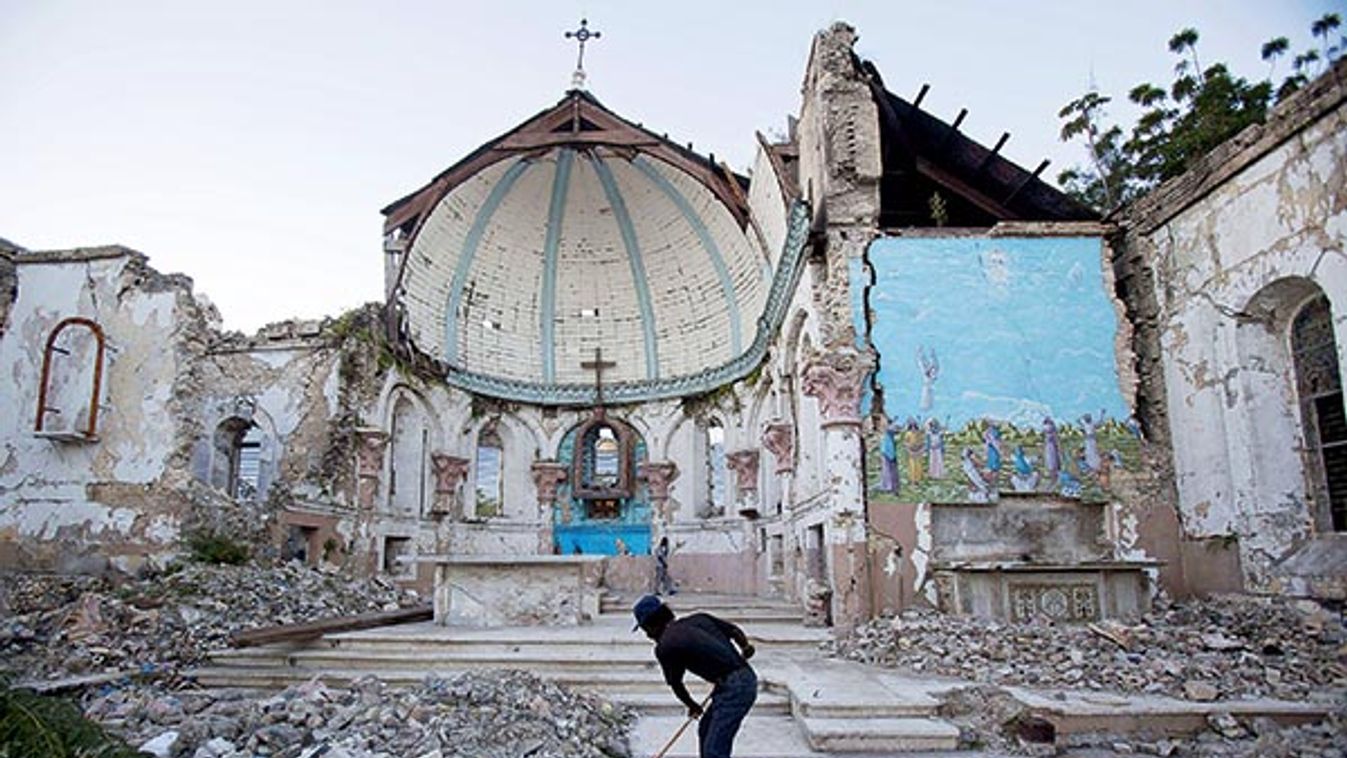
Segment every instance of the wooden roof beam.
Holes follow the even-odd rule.
[[[924,158],[918,157],[915,164],[921,173],[932,180],[950,189],[964,199],[1000,220],[1013,220],[1018,218],[1017,214],[1013,213],[1006,204],[995,200],[951,173]]]
[[[1020,191],[1040,175],[1051,163],[1051,159],[1044,159],[1033,172],[1020,181],[1015,188],[1002,202],[1007,205],[1018,195]]]

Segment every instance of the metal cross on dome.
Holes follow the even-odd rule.
[[[565,38],[578,40],[578,53],[576,69],[572,78],[572,88],[577,89],[584,89],[586,75],[583,68],[583,58],[586,42],[592,38],[596,39],[601,37],[601,33],[597,31],[591,32],[587,27],[587,19],[582,18],[579,29],[565,32]]]

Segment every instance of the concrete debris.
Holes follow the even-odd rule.
[[[596,697],[578,693],[521,671],[467,672],[450,679],[429,678],[414,687],[394,688],[372,677],[357,680],[348,687],[331,689],[316,679],[273,695],[237,690],[204,690],[135,686],[87,694],[83,704],[86,714],[133,743],[166,749],[153,754],[183,758],[213,758],[343,756],[350,758],[469,755],[487,758],[561,758],[624,758],[630,754],[626,733],[635,716]]]
[[[1347,687],[1347,636],[1340,619],[1314,603],[1267,597],[1223,596],[1201,600],[1157,601],[1153,611],[1131,626],[1110,622],[1107,635],[1086,626],[1008,623],[1001,621],[944,615],[930,610],[910,609],[896,616],[877,619],[824,646],[839,657],[993,684],[1157,694],[1200,701],[1258,697],[1298,700],[1327,695],[1331,689]]]
[[[191,563],[138,579],[28,574],[0,575],[0,667],[11,669],[20,680],[40,680],[109,672],[165,673],[200,662],[213,650],[227,647],[229,635],[238,630],[330,618],[421,604],[420,598],[381,578],[353,579],[292,563],[274,567],[222,566]]]

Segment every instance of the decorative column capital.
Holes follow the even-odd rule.
[[[454,512],[455,496],[468,471],[469,463],[468,459],[441,452],[433,452],[431,456],[432,466],[435,479],[435,495],[432,505],[432,514],[449,514]]]
[[[782,421],[769,422],[762,433],[762,441],[764,446],[773,456],[775,460],[775,473],[781,474],[794,472],[794,434],[793,427],[790,423]]]
[[[727,465],[736,475],[736,486],[739,493],[754,492],[758,489],[758,477],[760,454],[757,449],[747,449],[728,453],[726,457]]]
[[[382,470],[383,464],[383,456],[390,438],[388,434],[380,429],[372,427],[360,427],[355,430],[356,440],[356,452],[359,476],[366,477],[378,478]]]
[[[638,477],[647,483],[652,500],[667,500],[669,493],[669,489],[673,481],[677,479],[679,473],[677,465],[669,460],[662,462],[644,462],[638,465]]]
[[[555,503],[559,486],[567,480],[567,473],[566,466],[556,461],[548,460],[538,460],[531,465],[531,474],[537,490],[539,503],[549,505]]]
[[[859,412],[860,400],[864,381],[874,365],[874,358],[867,352],[862,352],[846,343],[809,357],[803,370],[802,390],[804,394],[818,400],[825,425],[860,424]]]
[[[442,452],[433,452],[431,456],[436,482],[436,492],[453,492],[465,478],[468,470],[469,462],[466,458],[455,456]]]

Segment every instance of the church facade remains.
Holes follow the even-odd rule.
[[[1278,108],[1269,123],[1245,133],[1120,216],[1102,219],[988,148],[887,89],[878,71],[852,53],[855,32],[840,24],[816,36],[805,74],[801,110],[782,140],[761,137],[750,177],[623,119],[582,88],[449,166],[423,187],[385,207],[386,301],[321,321],[277,323],[250,337],[226,331],[186,277],[156,273],[141,253],[118,247],[40,252],[0,249],[0,567],[61,571],[135,570],[182,553],[192,541],[227,535],[270,555],[379,574],[428,590],[431,557],[606,556],[591,580],[621,592],[649,589],[660,544],[682,589],[790,597],[820,621],[846,624],[917,602],[977,615],[1085,620],[1140,612],[1155,592],[1259,591],[1343,597],[1347,435],[1341,394],[1344,207],[1344,92],[1331,73]]]

